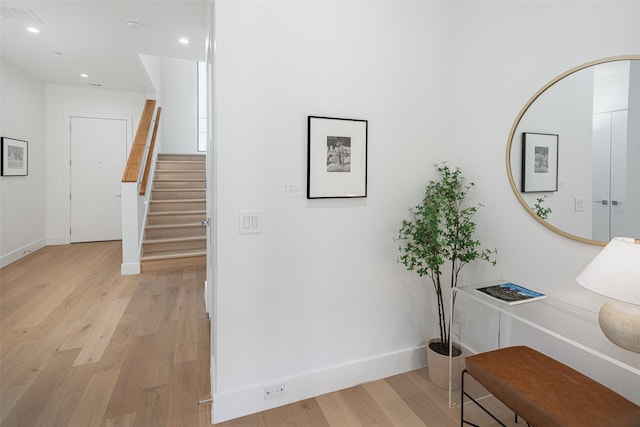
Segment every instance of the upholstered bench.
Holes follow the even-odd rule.
[[[492,415],[466,392],[464,386],[464,374],[469,374],[516,414],[516,421],[518,415],[535,427],[588,427],[640,427],[640,407],[608,388],[571,368],[539,352],[525,346],[515,346],[473,355],[466,358],[466,368],[462,374],[462,404],[465,396],[469,397],[486,412]],[[461,424],[476,425],[464,419],[464,403],[461,407]],[[497,421],[503,425],[501,421],[494,417]]]

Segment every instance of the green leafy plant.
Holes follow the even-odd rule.
[[[434,165],[440,177],[437,181],[430,181],[426,187],[422,202],[410,210],[410,218],[404,220],[398,234],[400,256],[398,260],[410,271],[416,272],[420,277],[427,276],[433,284],[436,296],[438,313],[440,342],[429,344],[432,349],[441,354],[449,354],[450,330],[450,321],[446,315],[443,288],[448,282],[450,288],[457,287],[460,270],[467,264],[477,259],[496,264],[492,256],[497,254],[497,250],[481,249],[479,241],[473,238],[476,227],[473,217],[482,204],[464,207],[465,198],[474,183],[465,183],[460,168],[451,169],[444,162]],[[444,275],[443,269],[446,263],[450,268],[448,280]]]
[[[533,207],[534,211],[541,219],[545,220],[547,219],[549,214],[552,213],[552,209],[548,207],[544,207],[543,204],[548,195],[545,194],[543,197],[536,198],[536,202]]]

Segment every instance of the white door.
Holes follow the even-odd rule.
[[[127,135],[127,120],[118,119],[83,117],[71,116],[70,121],[70,136],[71,156],[70,177],[71,181],[70,220],[70,239],[71,243],[95,241],[121,240],[121,201],[120,196],[121,178],[126,163]]]
[[[593,240],[609,241],[612,237],[623,237],[629,235],[633,218],[629,218],[629,213],[627,195],[627,183],[628,179],[627,166],[627,110],[594,114],[593,151],[593,171],[592,182],[594,204],[592,222]]]

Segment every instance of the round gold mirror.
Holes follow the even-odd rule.
[[[510,131],[506,153],[506,166],[511,187],[516,197],[529,214],[546,227],[570,239],[596,245],[605,245],[612,237],[640,237],[640,55],[629,55],[602,59],[578,66],[560,75],[535,93],[519,113]]]

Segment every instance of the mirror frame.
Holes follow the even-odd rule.
[[[539,217],[525,201],[516,185],[513,175],[511,164],[511,150],[516,130],[523,117],[533,103],[549,88],[566,77],[586,68],[600,64],[610,62],[626,60],[640,60],[640,55],[619,55],[600,59],[588,62],[573,68],[561,74],[545,85],[534,94],[520,111],[515,120],[509,133],[506,150],[506,167],[509,183],[514,194],[521,205],[535,220],[550,230],[564,237],[583,243],[600,246],[605,246],[608,242],[589,239],[571,234],[556,227]]]

